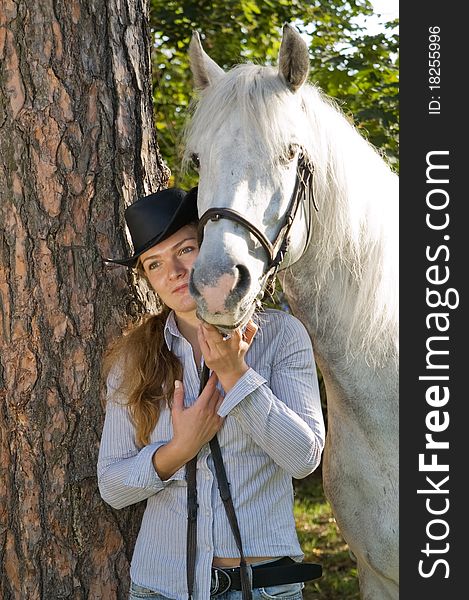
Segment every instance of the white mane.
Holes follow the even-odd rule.
[[[311,296],[323,288],[333,272],[341,278],[343,292],[335,300],[351,317],[351,326],[347,336],[349,353],[351,340],[362,340],[361,350],[370,364],[381,364],[384,357],[396,353],[398,300],[397,277],[398,262],[397,231],[398,208],[397,203],[398,179],[372,146],[362,138],[337,107],[314,86],[306,84],[296,93],[289,92],[275,68],[252,65],[238,65],[225,74],[217,83],[203,92],[186,130],[185,163],[194,152],[213,157],[214,133],[221,129],[227,117],[235,108],[241,116],[240,128],[269,156],[265,169],[279,169],[278,160],[292,143],[300,145],[314,167],[314,196],[320,211],[313,210],[312,239],[314,289],[310,290]],[[337,324],[327,322],[327,315],[321,315],[325,332]],[[356,299],[351,306],[352,294],[346,293],[353,290]]]

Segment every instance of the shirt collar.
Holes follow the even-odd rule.
[[[178,328],[177,325],[174,311],[171,311],[168,316],[166,320],[164,331],[164,335],[167,347],[171,351],[172,343],[172,338],[177,337],[181,338],[183,337]]]

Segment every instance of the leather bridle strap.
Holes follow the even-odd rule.
[[[233,503],[222,456],[217,436],[215,435],[210,442],[210,447],[214,463],[217,478],[219,493],[224,506],[225,510],[240,556],[240,574],[242,593],[242,600],[252,600],[252,572],[246,563],[239,526]]]
[[[217,221],[223,218],[233,221],[239,224],[249,231],[259,242],[266,252],[269,259],[265,272],[266,274],[273,269],[276,271],[283,260],[289,245],[289,233],[297,212],[301,199],[310,185],[310,181],[312,176],[312,166],[308,164],[304,156],[300,155],[297,166],[297,173],[294,189],[290,201],[289,206],[284,216],[282,225],[273,243],[254,225],[250,222],[242,215],[234,209],[223,207],[213,207],[208,209],[200,218],[198,228],[199,245],[202,243],[204,230],[205,226],[209,220],[213,221]],[[317,207],[313,197],[314,206]]]
[[[196,549],[197,549],[197,511],[198,507],[197,500],[197,486],[196,481],[197,459],[197,455],[186,464],[187,496],[187,510],[188,514],[187,533],[186,558],[186,575],[188,591],[188,600],[192,600],[195,577]]]
[[[233,209],[221,207],[219,208],[214,207],[207,210],[202,216],[199,221],[198,227],[199,235],[199,246],[202,242],[203,238],[203,231],[205,226],[208,221],[217,221],[223,218],[239,223],[241,225],[251,233],[261,244],[272,261],[274,253],[274,246],[264,234],[251,223],[242,215]]]
[[[186,553],[186,577],[188,592],[188,600],[193,600],[197,546],[197,514],[198,510],[197,495],[197,483],[196,479],[197,471],[197,463],[198,453],[186,464],[187,498],[187,515],[188,519],[187,526]],[[199,397],[207,384],[209,376],[209,368],[204,364],[200,377],[199,388]]]
[[[211,450],[217,478],[219,493],[223,503],[230,526],[240,554],[240,574],[242,589],[242,600],[252,600],[252,572],[245,559],[239,527],[232,499],[229,485],[217,436],[215,435],[209,443]],[[188,600],[193,600],[197,546],[197,488],[196,479],[197,455],[186,464],[187,494],[187,504],[188,514],[186,568],[188,595]],[[200,378],[199,397],[209,378],[209,368],[204,364]]]

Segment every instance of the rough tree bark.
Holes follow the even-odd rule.
[[[0,559],[0,599],[109,599],[126,597],[129,560],[142,509],[129,509],[116,513],[101,501],[96,483],[96,462],[103,417],[101,405],[104,389],[99,373],[103,350],[109,337],[117,334],[127,315],[140,312],[146,300],[143,293],[134,300],[133,284],[122,269],[106,271],[100,256],[123,254],[127,241],[122,233],[123,209],[140,195],[166,186],[169,173],[158,152],[152,121],[148,0],[0,0]]]

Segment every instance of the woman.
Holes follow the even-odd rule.
[[[188,286],[191,269],[197,255],[197,189],[186,192],[175,187],[142,198],[126,209],[125,218],[134,244],[134,255],[111,261],[137,269],[155,291],[165,307],[119,341],[107,358],[107,408],[98,461],[98,481],[102,498],[116,509],[147,499],[147,504],[132,559],[130,600],[141,598],[187,600],[189,587],[186,579],[187,487],[185,465],[197,455],[197,499],[198,505],[194,600],[233,600],[241,598],[238,549],[218,492],[213,460],[208,443],[217,434],[238,521],[244,552],[252,576],[253,598],[302,599],[303,578],[298,573],[303,555],[296,535],[293,507],[292,477],[304,478],[319,465],[324,441],[324,425],[315,366],[310,340],[299,320],[281,311],[269,310],[255,316],[245,331],[237,330],[226,340],[215,327],[199,321]],[[213,371],[199,396],[199,375],[203,362]]]

